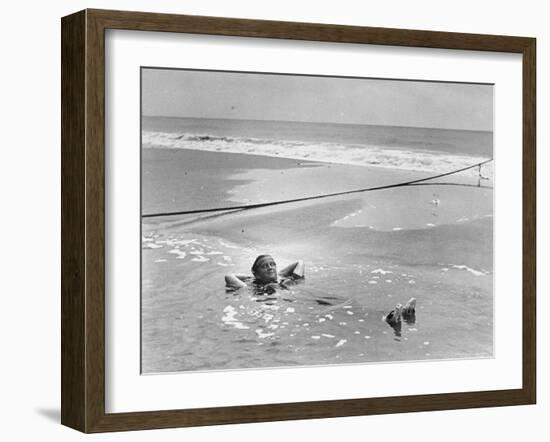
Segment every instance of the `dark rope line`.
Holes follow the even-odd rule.
[[[451,183],[444,182],[440,183],[425,183],[411,184],[411,186],[450,186],[469,187],[485,189],[493,189],[493,187],[491,186],[486,186],[474,184],[460,183]]]
[[[211,220],[223,216],[240,213],[248,209],[244,208],[242,209],[230,210],[212,214],[208,215],[195,217],[191,219],[178,221],[171,224],[171,227],[180,226],[186,226],[200,222]],[[411,184],[410,187],[423,186],[451,186],[468,187],[484,189],[488,189],[492,190],[494,188],[490,186],[480,186],[472,184],[448,183],[419,183],[415,184]]]
[[[226,207],[221,208],[201,209],[172,212],[166,212],[146,214],[142,215],[142,218],[147,218],[167,216],[185,215],[190,214],[214,212],[242,209],[251,209],[291,203],[296,202],[308,201],[318,199],[352,194],[407,186],[451,175],[483,165],[493,160],[492,158],[482,162],[469,166],[449,172],[425,178],[418,179],[400,183],[353,190],[333,193],[293,199],[287,200],[264,203]]]
[[[187,226],[191,224],[194,224],[198,222],[208,221],[232,214],[239,213],[247,209],[237,209],[235,210],[230,210],[203,216],[197,216],[190,219],[179,220],[177,221],[172,221],[170,225],[172,227],[183,226]]]

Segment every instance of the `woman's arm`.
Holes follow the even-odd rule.
[[[299,260],[282,269],[278,274],[283,277],[287,277],[304,278],[305,276],[305,265],[303,260]]]
[[[246,286],[242,279],[246,278],[248,279],[249,277],[242,275],[229,274],[225,276],[225,278],[226,287],[228,287],[238,289]]]

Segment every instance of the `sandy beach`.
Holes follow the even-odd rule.
[[[391,189],[209,216],[195,215],[144,219],[142,245],[142,369],[144,373],[345,363],[364,363],[411,360],[491,357],[493,352],[492,235],[492,189],[452,185],[448,183]],[[182,150],[143,149],[142,213],[169,210],[191,210],[297,198],[310,195],[387,185],[425,177],[430,173],[314,162],[229,153]],[[224,289],[223,274],[248,272],[254,257],[261,253],[272,253],[280,267],[300,258],[306,262],[306,282],[269,299],[257,299],[248,292],[230,293]],[[398,303],[404,303],[413,296],[418,303],[416,322],[396,331],[380,319]]]

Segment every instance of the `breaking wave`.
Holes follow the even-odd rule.
[[[144,131],[142,135],[142,144],[144,148],[188,149],[195,150],[256,155],[318,162],[387,168],[439,173],[464,168],[483,161],[487,157],[464,155],[457,155],[414,147],[391,147],[368,144],[346,144],[282,140],[258,138],[223,136],[208,134],[161,132],[152,131]]]

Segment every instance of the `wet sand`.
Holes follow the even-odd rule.
[[[229,200],[229,192],[234,186],[250,182],[251,178],[238,178],[238,174],[250,169],[284,169],[295,167],[299,164],[304,168],[311,163],[281,158],[267,158],[255,155],[231,154],[220,152],[209,152],[193,150],[159,149],[144,148],[142,152],[142,210],[144,214],[149,213],[217,207]]]

